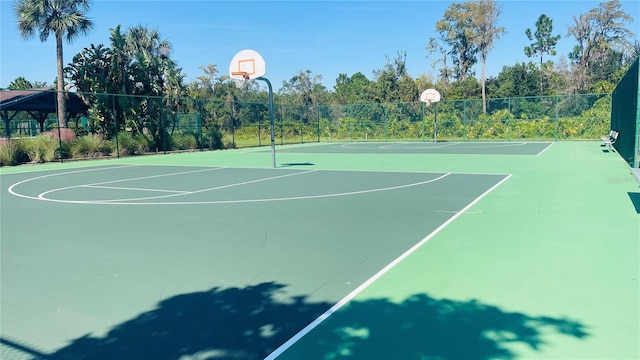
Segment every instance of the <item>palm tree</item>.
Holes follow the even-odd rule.
[[[66,106],[64,90],[63,61],[63,37],[69,42],[74,40],[80,33],[85,34],[93,27],[92,21],[85,16],[90,4],[90,0],[17,0],[13,7],[17,20],[18,30],[23,38],[30,39],[37,33],[41,42],[45,42],[51,33],[55,35],[56,43],[57,73],[57,86],[58,118],[61,126],[66,127],[67,122],[66,115]]]

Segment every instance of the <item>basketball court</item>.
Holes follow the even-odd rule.
[[[0,169],[1,311],[0,358],[7,359],[457,359],[640,358],[639,285],[640,192],[628,166],[617,153],[602,153],[598,142],[499,142],[325,143],[275,147],[272,92],[262,57],[251,50],[242,50],[230,61],[229,77],[239,82],[261,79],[269,87],[271,150],[259,148],[146,156]],[[439,100],[438,92],[428,88],[419,99],[428,105]]]
[[[632,195],[638,188],[621,163],[592,143],[536,144],[524,154],[422,153],[421,144],[336,144],[278,146],[276,168],[271,167],[269,153],[260,148],[218,152],[189,153],[2,169],[2,357],[11,359],[52,358],[112,358],[250,359],[349,358],[437,356],[454,359],[468,355],[546,358],[569,354],[611,354],[611,341],[618,343],[617,352],[630,358],[636,352],[638,283],[632,278],[637,266],[637,218]],[[603,195],[613,205],[603,214],[599,208]],[[585,175],[568,181],[569,172]],[[615,218],[615,230],[603,225]],[[597,180],[603,168],[610,177]],[[572,169],[565,169],[568,157],[574,162]],[[594,296],[607,291],[607,299]]]

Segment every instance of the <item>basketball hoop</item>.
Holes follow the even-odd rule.
[[[233,81],[236,87],[236,88],[241,89],[243,88],[246,81],[250,79],[250,75],[248,72],[242,71],[235,71],[230,73],[231,77],[230,77]]]
[[[248,80],[253,80],[265,75],[266,71],[264,59],[258,53],[253,50],[246,49],[239,52],[234,56],[229,65],[229,75],[232,80],[237,80],[241,82]]]
[[[421,93],[420,97],[420,101],[425,102],[426,106],[430,106],[431,103],[437,102],[441,99],[440,95],[438,91],[434,89],[428,89]]]
[[[245,84],[247,80],[259,80],[263,81],[267,84],[269,97],[269,114],[271,134],[271,142],[272,164],[273,168],[276,168],[275,151],[275,136],[273,94],[271,82],[264,76],[266,73],[265,61],[260,54],[253,50],[245,49],[237,53],[230,62],[229,69],[229,76],[231,80],[235,81],[236,86],[240,88]]]
[[[234,71],[230,74],[236,77],[241,77],[245,80],[249,80],[250,79],[250,75],[248,72],[242,71]]]

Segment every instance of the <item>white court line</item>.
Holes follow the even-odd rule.
[[[94,186],[113,183],[136,180],[144,180],[154,178],[167,177],[171,176],[188,174],[200,172],[220,170],[225,168],[219,167],[221,168],[215,168],[203,169],[173,173],[165,174],[154,175],[139,177],[123,179],[101,182],[89,184],[76,185],[60,188],[50,190],[42,193],[38,195],[37,199],[40,200],[53,201],[57,201],[54,199],[49,199],[44,196],[47,194],[60,191],[81,187],[90,186]],[[103,201],[111,201],[109,200],[100,200]],[[175,196],[174,194],[169,196]]]
[[[220,170],[225,169],[225,167],[217,167],[213,168],[202,169],[189,171],[171,173],[165,174],[151,175],[139,177],[122,179],[95,183],[83,185],[84,186],[91,185],[89,186],[107,184],[121,182],[139,180],[143,180],[155,178],[167,177],[171,176],[202,172]]]
[[[51,199],[44,196],[50,193],[79,187],[79,185],[62,188],[50,190],[42,193],[36,198],[30,197],[30,198],[39,200],[63,203],[84,204],[105,204],[128,205],[162,205],[185,204],[194,204],[217,203],[221,202],[180,202],[158,203],[129,203],[129,201],[152,200],[194,194],[227,188],[287,177],[300,175],[317,171],[315,169],[302,172],[276,176],[237,183],[193,191],[186,191],[175,194],[148,197],[117,199],[89,200],[84,201],[76,200],[65,200]],[[118,180],[95,184],[101,184],[117,182],[127,180]],[[145,179],[159,176],[151,176],[150,177],[134,178],[136,179]],[[187,172],[168,174],[169,175],[191,173],[191,172]],[[210,170],[218,170],[223,168],[217,168],[215,169],[207,169]],[[207,170],[199,170],[203,171]]]
[[[137,191],[152,192],[156,192],[177,193],[189,193],[188,191],[172,190],[155,189],[143,188],[120,187],[107,186],[89,185],[88,185],[81,185],[77,187],[92,188],[102,189],[123,190]]]
[[[8,189],[8,192],[16,196],[24,198],[38,200],[38,198],[33,197],[17,193],[13,189],[17,186],[24,183],[45,178],[56,176],[61,176],[71,174],[86,172],[98,171],[116,169],[123,168],[132,167],[132,165],[123,165],[121,166],[111,167],[86,169],[67,172],[62,172],[40,176],[23,180],[11,185]]]
[[[418,249],[462,214],[490,192],[506,181],[512,175],[508,175],[503,179],[482,194],[441,225],[412,247],[390,263],[339,301],[324,313],[317,318],[279,347],[267,356],[264,360],[274,360],[329,317],[345,305],[361,292],[394,267],[399,263]]]
[[[273,198],[234,200],[195,201],[157,202],[124,202],[126,201],[143,200],[165,198],[179,195],[171,195],[133,199],[97,200],[87,201],[59,200],[44,198],[38,200],[66,203],[90,204],[101,205],[187,205],[210,204],[227,204],[283,201],[302,200],[322,198],[328,198],[345,196],[386,191],[417,186],[438,181],[452,173],[447,173],[436,178],[420,182],[413,183],[389,187],[355,191],[349,192],[314,195],[310,195],[291,197]],[[290,174],[240,183],[231,184],[219,187],[192,192],[190,193],[196,193],[241,185],[280,178],[300,175],[318,170],[311,170],[300,173]]]
[[[405,146],[391,145],[384,147],[379,147],[382,149],[398,149],[419,150],[440,149],[438,148],[450,147],[456,149],[476,149],[499,148],[504,148],[511,147],[524,146],[528,144],[527,142],[511,142],[507,143],[485,142],[455,142],[448,146],[444,145],[440,146],[432,145],[434,146],[421,146],[409,145]]]
[[[426,149],[426,150],[431,149],[437,149],[441,148],[450,147],[458,144],[457,142],[443,143],[441,144],[430,142],[426,143],[397,143],[383,146],[379,146],[379,149],[406,149],[410,150],[419,149],[419,150]]]
[[[143,203],[139,202],[135,203],[115,202],[107,201],[101,202],[97,201],[93,202],[87,202],[90,204],[101,204],[130,205],[184,205],[207,204],[232,204],[241,203],[264,202],[302,200],[322,198],[328,198],[345,196],[394,190],[416,186],[422,185],[438,181],[452,174],[453,173],[447,173],[436,178],[420,182],[413,183],[389,187],[338,193],[315,195],[309,195],[292,197],[274,198],[235,200],[201,201],[195,202],[168,202],[164,203],[160,202],[152,203]],[[298,175],[300,174],[294,174],[288,176]]]
[[[537,154],[535,155],[538,156],[539,156],[552,146],[554,143],[552,142],[550,143],[549,143],[547,147],[546,147]]]
[[[355,149],[370,149],[375,148],[383,150],[427,150],[447,148],[462,149],[474,149],[497,148],[524,146],[530,143],[528,142],[471,142],[448,142],[444,143],[422,142],[410,142],[390,143],[386,145],[380,145],[378,146],[374,143],[348,144],[341,144],[340,147]]]
[[[307,173],[316,172],[315,168],[314,170],[310,170],[301,172],[288,174],[253,180],[243,182],[224,185],[210,188],[193,191],[186,192],[179,194],[175,194],[159,196],[151,197],[138,198],[128,199],[104,200],[104,202],[111,203],[111,202],[118,203],[122,203],[126,201],[151,200],[156,199],[195,194],[210,191],[251,184],[266,181],[282,178],[306,174]],[[97,203],[101,203],[101,201],[91,201]],[[150,204],[156,204],[155,202]]]

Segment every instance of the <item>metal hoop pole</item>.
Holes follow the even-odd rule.
[[[269,115],[270,119],[271,137],[271,142],[272,164],[273,168],[276,168],[275,149],[275,139],[274,118],[274,114],[273,95],[272,86],[270,82],[267,78],[263,77],[259,77],[256,79],[266,82],[268,87],[269,99]]]

